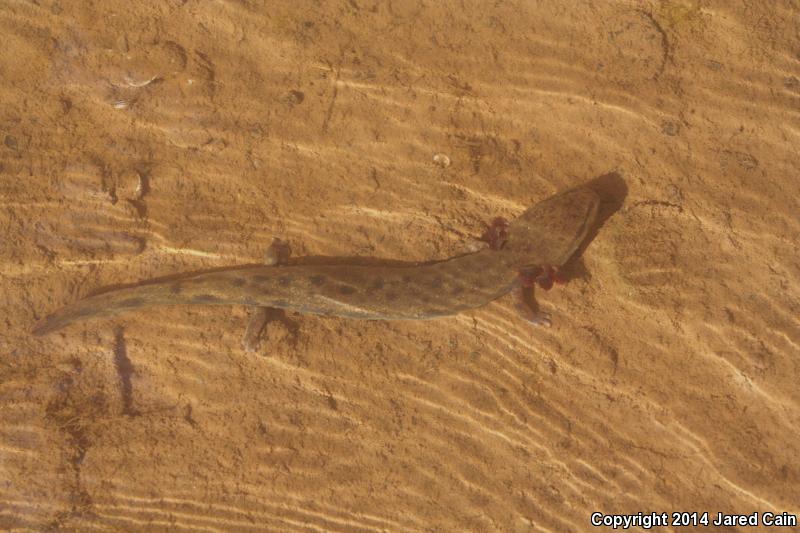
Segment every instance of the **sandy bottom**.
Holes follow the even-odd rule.
[[[296,2],[163,0],[159,2],[7,0],[0,5],[0,406],[0,530],[585,531],[592,513],[800,511],[800,258],[800,111],[800,14],[793,2],[697,1],[564,3],[560,2]],[[458,254],[494,215],[512,218],[545,196],[600,176],[614,176],[628,187],[627,197],[583,254],[583,276],[539,297],[555,325],[539,330],[522,321],[508,297],[461,316],[429,322],[368,322],[294,315],[270,324],[258,354],[241,350],[245,308],[191,306],[137,311],[118,319],[89,321],[39,339],[28,333],[36,319],[101,287],[187,271],[260,261],[274,236],[289,240],[295,254],[429,260]]]

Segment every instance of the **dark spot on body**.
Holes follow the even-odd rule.
[[[438,288],[442,286],[444,281],[442,277],[441,276],[437,276],[429,281],[429,286],[432,288]]]
[[[353,287],[345,285],[343,285],[339,287],[339,292],[346,295],[348,294],[352,294],[356,292],[356,289]]]
[[[382,290],[385,284],[384,280],[382,278],[378,278],[371,284],[370,288],[373,290]]]
[[[309,278],[312,284],[316,286],[320,286],[324,284],[326,280],[325,276],[321,275],[314,275]]]
[[[460,285],[456,285],[451,289],[452,294],[460,294],[464,292],[464,287]]]
[[[80,308],[70,313],[70,317],[71,316],[75,318],[82,317],[92,314],[92,309],[88,308]],[[52,320],[52,317],[49,317],[48,320]]]
[[[386,294],[386,299],[392,301],[397,299],[398,298],[398,294],[394,292],[390,292]]]
[[[180,294],[182,291],[182,286],[180,283],[176,283],[172,285],[171,284],[169,291],[172,294]]]
[[[263,282],[271,280],[271,276],[262,274],[258,274],[253,276],[253,279],[258,282]]]
[[[291,284],[292,280],[290,276],[286,275],[279,277],[279,282],[281,286],[287,286]]]
[[[242,278],[234,278],[230,280],[230,284],[235,287],[241,287],[245,285],[246,284],[246,280]]]
[[[119,307],[137,307],[143,305],[145,301],[143,298],[128,298],[130,299],[123,300],[118,303]]]
[[[192,297],[192,302],[199,303],[206,303],[210,304],[222,302],[220,298],[216,296],[208,294],[195,295],[197,296]]]
[[[406,274],[402,276],[402,281],[405,283],[409,283],[411,282],[413,278],[411,275],[407,274]]]

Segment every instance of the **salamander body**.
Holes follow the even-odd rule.
[[[88,297],[63,308],[36,324],[33,332],[38,335],[46,334],[75,322],[97,317],[109,317],[146,306],[189,304],[218,305],[243,305],[291,310],[303,313],[373,320],[428,319],[454,314],[483,305],[502,296],[516,287],[531,285],[520,282],[520,274],[558,268],[568,261],[581,244],[597,215],[599,200],[595,192],[584,186],[554,195],[532,207],[508,225],[502,243],[495,249],[491,248],[441,261],[390,266],[375,266],[330,264],[239,267],[193,275],[169,281],[149,282]]]

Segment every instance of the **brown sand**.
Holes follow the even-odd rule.
[[[584,531],[592,512],[800,511],[800,259],[800,164],[800,10],[796,2],[667,1],[663,2],[431,2],[351,0],[341,2],[4,0],[0,5],[0,227],[0,529],[366,531]],[[586,276],[539,297],[555,321],[551,330],[530,328],[507,298],[474,312],[433,322],[381,323],[293,315],[270,325],[259,355],[239,348],[247,311],[239,307],[179,307],[138,311],[115,321],[92,321],[40,339],[28,334],[34,320],[100,287],[179,272],[259,261],[274,235],[290,240],[296,255],[347,255],[422,260],[455,255],[494,215],[512,216],[554,192],[610,172],[626,182],[629,196],[584,253]],[[447,169],[432,163],[437,152],[450,157]]]

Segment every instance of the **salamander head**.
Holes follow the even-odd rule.
[[[514,267],[560,266],[567,262],[583,241],[596,218],[600,199],[592,189],[580,187],[557,194],[546,199],[530,208],[519,217],[511,222],[507,230],[507,239],[503,247],[503,252],[508,254]]]

